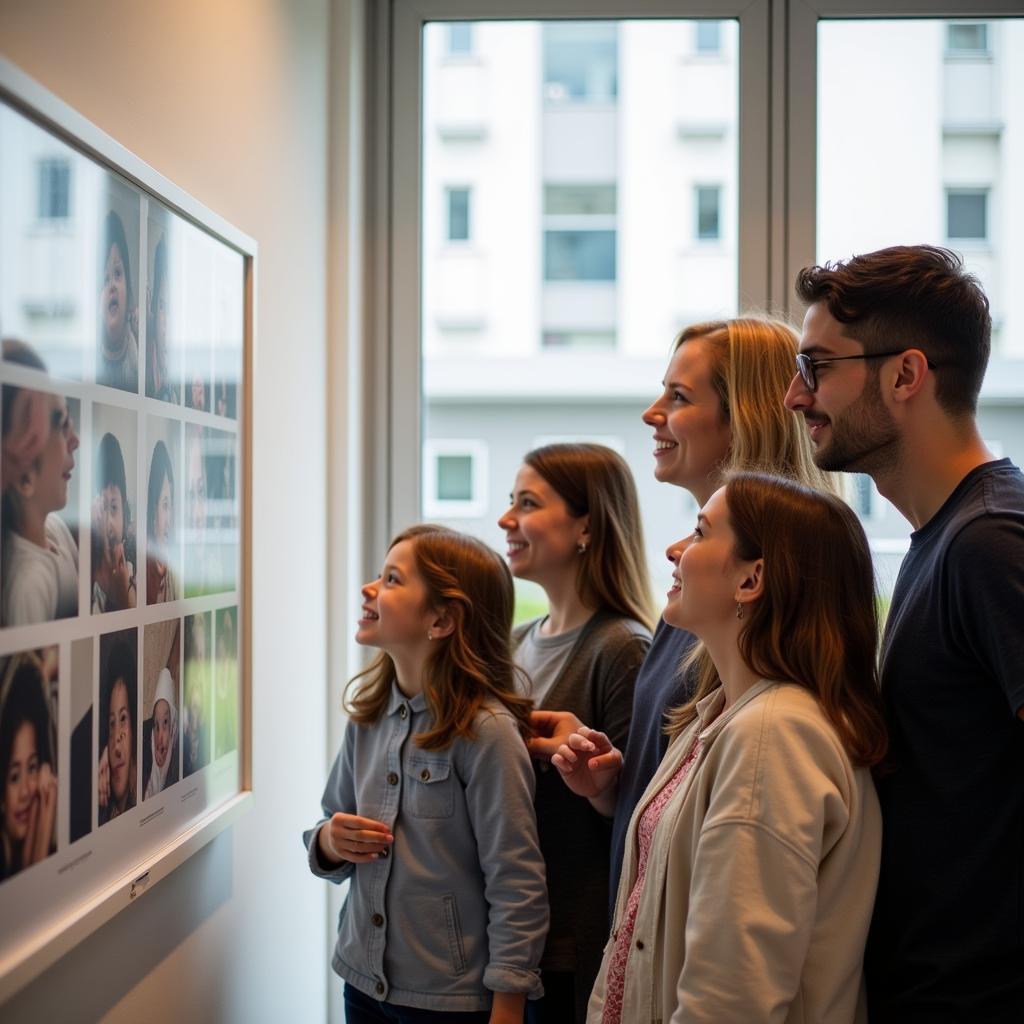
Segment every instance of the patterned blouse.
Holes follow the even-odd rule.
[[[647,864],[654,834],[669,800],[685,779],[701,750],[699,736],[680,766],[642,813],[637,826],[637,838],[639,853],[638,871],[621,922],[614,939],[615,943],[606,978],[606,992],[601,1024],[621,1024],[625,979],[639,905],[644,886]]]

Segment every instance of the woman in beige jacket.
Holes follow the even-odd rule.
[[[704,505],[692,535],[669,550],[676,567],[664,615],[667,622],[695,633],[703,641],[694,653],[701,680],[695,699],[669,716],[674,739],[631,820],[613,927],[589,1006],[589,1024],[809,1022],[840,1024],[864,1019],[862,961],[877,879],[881,836],[880,813],[869,770],[885,753],[886,741],[876,675],[877,626],[871,561],[866,538],[852,511],[838,499],[768,475],[737,474]],[[589,761],[612,750],[605,735],[583,728],[552,759],[572,789],[597,803],[616,773],[604,756],[591,771]]]

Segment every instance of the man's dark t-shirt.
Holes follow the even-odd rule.
[[[692,696],[693,682],[680,676],[680,663],[696,639],[691,633],[670,626],[661,619],[657,625],[651,646],[643,662],[635,683],[632,715],[623,767],[619,778],[616,808],[613,825],[609,882],[610,890],[610,921],[614,916],[614,909],[624,855],[626,835],[632,813],[657,769],[668,745],[668,738],[664,731],[664,715],[666,711],[685,702]]]
[[[1024,475],[1006,459],[979,466],[965,477],[935,516],[914,534],[895,587],[883,644],[881,676],[891,743],[888,773],[883,769],[877,782],[883,817],[881,878],[866,960],[871,1024],[933,1022],[1024,1022],[1024,723],[1016,715],[1024,703]]]

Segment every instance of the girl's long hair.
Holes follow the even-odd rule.
[[[445,612],[455,624],[451,634],[435,641],[424,669],[423,692],[433,718],[433,728],[416,736],[417,745],[425,749],[445,749],[458,737],[473,738],[473,722],[485,702],[498,701],[513,715],[524,738],[532,734],[529,722],[532,701],[516,691],[516,671],[510,648],[514,601],[513,579],[503,559],[481,541],[441,526],[424,524],[410,527],[395,537],[388,549],[403,541],[412,541],[413,558],[426,589],[428,606]],[[382,651],[366,669],[354,676],[345,689],[343,706],[354,722],[366,725],[377,721],[386,710],[396,675],[394,661]]]
[[[590,545],[577,559],[576,591],[580,599],[589,606],[613,611],[642,623],[648,628],[652,627],[651,589],[635,482],[628,465],[618,453],[603,445],[587,443],[560,443],[537,448],[527,453],[523,461],[536,471],[564,500],[572,517],[589,516]]]
[[[790,480],[759,473],[741,472],[728,478],[725,495],[730,524],[736,539],[735,557],[743,562],[763,558],[764,588],[761,598],[747,606],[747,618],[739,635],[739,649],[746,667],[766,679],[799,684],[816,696],[854,765],[874,765],[882,760],[888,745],[880,695],[877,668],[878,623],[872,562],[867,539],[855,514],[841,499]],[[669,732],[675,735],[696,717],[696,703],[721,682],[702,645],[690,658],[705,658],[694,697],[669,714]]]

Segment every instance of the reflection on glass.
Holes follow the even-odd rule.
[[[147,605],[176,600],[181,596],[178,540],[179,534],[178,521],[181,514],[179,443],[180,430],[177,422],[150,416],[147,425],[147,434],[151,447],[148,475],[146,516],[147,525],[146,534]]]
[[[206,612],[185,617],[185,650],[183,711],[182,715],[183,743],[182,777],[187,777],[210,763],[211,729],[211,613]]]
[[[74,473],[79,440],[76,424],[80,422],[78,400],[14,383],[4,383],[0,397],[3,413],[0,525],[2,534],[0,624],[8,627],[74,616],[78,614],[78,476]],[[7,338],[3,343],[4,365],[36,372],[43,387],[49,384],[44,363],[29,345]]]
[[[215,700],[214,717],[215,727],[214,758],[219,757],[236,749],[238,742],[239,703],[238,664],[237,606],[218,610],[216,614],[216,631],[214,677]]]
[[[137,284],[139,224],[139,197],[135,192],[112,177],[108,181],[99,239],[98,265],[99,295],[98,301],[99,319],[96,372],[97,383],[127,391],[138,392],[139,340]]]

